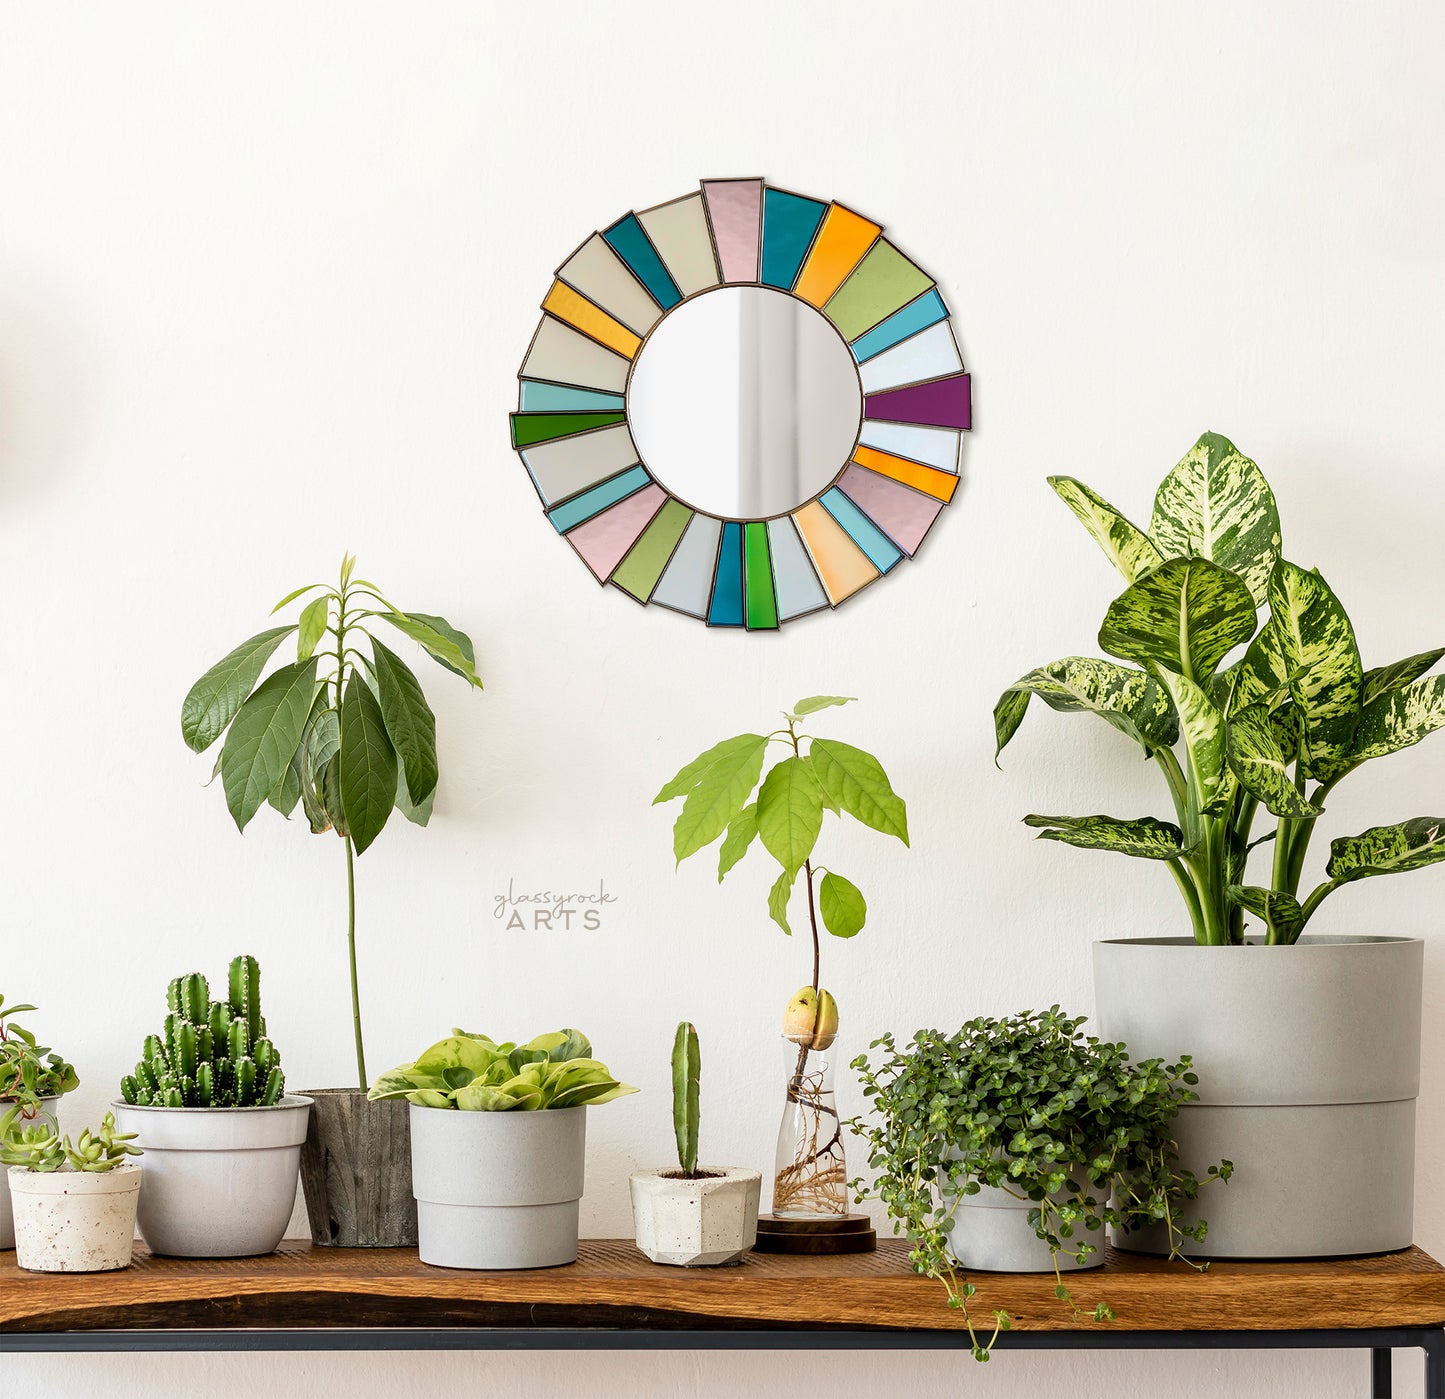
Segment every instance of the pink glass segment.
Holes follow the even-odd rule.
[[[911,557],[916,551],[945,504],[892,479],[851,463],[838,482],[840,488],[896,545]]]
[[[566,536],[599,581],[605,583],[668,497],[661,488],[654,483],[571,531]]]
[[[761,211],[763,184],[761,179],[702,181],[702,188],[707,204],[723,282],[758,282],[761,236]]]

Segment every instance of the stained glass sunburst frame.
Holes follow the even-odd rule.
[[[703,180],[698,190],[624,216],[587,238],[557,269],[521,369],[517,411],[510,415],[512,439],[554,529],[567,540],[600,585],[610,584],[640,604],[655,604],[722,628],[773,631],[801,616],[838,606],[915,554],[958,488],[961,434],[971,428],[971,391],[945,304],[934,280],[885,238],[883,226],[844,206],[767,185],[762,178]],[[726,285],[767,287],[803,301],[830,321],[852,354],[864,407],[858,437],[825,490],[784,514],[766,519],[728,518],[702,511],[671,495],[640,457],[629,429],[628,392],[633,365],[651,333],[675,307]]]

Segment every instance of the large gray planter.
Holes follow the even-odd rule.
[[[0,1250],[15,1249],[15,1238],[11,1195],[8,1179],[8,1172],[0,1167]],[[58,1118],[59,1095],[40,1099],[40,1111],[54,1118]],[[12,1100],[0,1099],[0,1117],[14,1105]]]
[[[423,1263],[444,1267],[472,1269],[516,1269],[554,1266],[574,1262],[577,1256],[579,1204],[584,1188],[586,1107],[533,1111],[469,1112],[410,1105],[413,1190],[417,1201],[419,1255]]]
[[[305,1139],[311,1098],[287,1094],[274,1106],[216,1108],[135,1106],[118,1100],[112,1104],[120,1131],[138,1133],[136,1145],[144,1150],[138,1221],[142,1236],[153,1253],[185,1257],[242,1257],[271,1253],[280,1243],[296,1202],[301,1144]]]
[[[1203,1243],[1186,1242],[1189,1256],[1204,1258],[1328,1257],[1392,1251],[1413,1243],[1414,1130],[1419,1078],[1423,942],[1417,938],[1305,937],[1295,946],[1209,947],[1174,938],[1095,942],[1096,1032],[1105,1040],[1126,1042],[1133,1060],[1191,1054],[1199,1077],[1200,1102],[1183,1107],[1175,1129],[1181,1163],[1199,1174],[1222,1158],[1235,1163],[1231,1181],[1209,1184],[1185,1218],[1209,1221]],[[1168,1250],[1162,1230],[1135,1231],[1114,1242],[1148,1253]]]

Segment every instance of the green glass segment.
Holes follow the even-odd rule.
[[[932,279],[885,240],[880,240],[823,308],[845,339],[852,341],[934,286]]]
[[[745,561],[747,624],[748,630],[777,629],[779,625],[767,526],[765,522],[749,522],[745,528]]]
[[[657,514],[613,574],[611,581],[641,602],[648,601],[690,521],[693,513],[688,507],[675,500],[669,500]]]
[[[524,448],[548,441],[625,422],[625,411],[610,412],[544,413],[519,412],[511,414],[512,439],[514,448]]]

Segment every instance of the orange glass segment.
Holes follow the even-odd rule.
[[[881,227],[835,202],[830,206],[793,290],[798,297],[821,309],[855,268],[881,233]]]
[[[642,340],[632,331],[585,297],[560,281],[555,280],[541,308],[573,327],[578,331],[628,359],[634,358]]]
[[[792,516],[830,601],[836,605],[879,576],[879,571],[830,514],[819,502],[814,501],[796,511]]]
[[[854,451],[853,459],[857,464],[896,480],[945,502],[950,502],[960,481],[956,475],[860,444]]]

